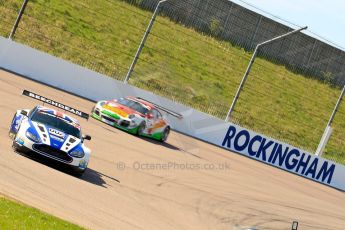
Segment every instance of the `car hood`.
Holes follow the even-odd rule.
[[[105,103],[107,104],[103,105],[103,108],[108,110],[119,115],[119,116],[127,118],[128,116],[132,114],[136,114],[141,116],[145,116],[144,115],[140,113],[135,110],[123,105],[119,104],[115,102],[110,102],[112,103]]]
[[[34,128],[34,129],[40,138],[40,139],[42,143],[63,151],[68,152],[72,150],[79,145],[81,145],[81,139],[78,138],[61,131],[53,127],[39,123],[31,121],[30,127]]]

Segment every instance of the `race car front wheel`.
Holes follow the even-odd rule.
[[[71,169],[71,174],[76,177],[81,178],[85,172],[86,170],[87,169],[82,170],[78,169]]]
[[[14,152],[19,152],[19,147],[17,143],[13,140],[12,144],[12,148]]]
[[[166,141],[168,137],[170,132],[170,128],[168,127],[166,127],[163,132],[161,139],[162,142],[165,142]]]
[[[10,128],[9,129],[9,133],[8,134],[11,139],[14,140],[15,136],[17,132],[14,130],[13,129],[14,122],[16,117],[16,115],[15,113],[11,122]]]

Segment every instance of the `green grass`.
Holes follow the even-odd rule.
[[[66,229],[70,230],[85,229],[75,225],[62,220],[52,216],[44,213],[38,210],[16,202],[0,197],[0,229],[34,229],[38,230],[42,229],[57,229],[55,230]]]
[[[15,40],[120,80],[123,80],[151,16],[152,12],[146,11],[119,0],[77,0],[73,1],[61,0],[31,0],[17,32]],[[174,22],[165,17],[160,16],[155,23],[131,79],[130,84],[149,90],[223,119],[226,115],[252,54],[225,41],[220,41]],[[284,66],[276,64],[262,58],[257,58],[231,119],[235,123],[310,151],[315,151],[339,94],[340,90],[327,84],[291,71]],[[327,146],[325,156],[338,162],[345,164],[345,109],[342,104],[333,126],[334,131]],[[0,34],[7,35],[15,18],[14,14],[21,4],[22,0],[0,0],[0,14],[5,22],[0,24]]]

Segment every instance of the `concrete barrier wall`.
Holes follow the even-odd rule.
[[[345,191],[345,166],[320,158],[314,156],[307,152],[265,136],[243,128],[232,123],[228,123],[204,113],[195,110],[149,92],[123,83],[82,67],[4,38],[0,37],[0,68],[11,71],[29,78],[80,96],[94,101],[117,98],[129,95],[141,97],[180,113],[183,115],[183,120],[167,115],[166,116],[174,130],[189,135],[207,142],[273,166],[338,189]]]

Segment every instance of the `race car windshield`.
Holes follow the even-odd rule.
[[[79,138],[81,137],[81,133],[79,129],[66,121],[66,120],[63,119],[53,115],[44,113],[37,111],[39,112],[35,112],[31,118],[32,121],[40,123],[46,125],[50,126],[64,132],[65,133],[73,136]]]
[[[144,115],[146,115],[148,111],[148,109],[146,108],[138,102],[132,100],[124,99],[126,98],[121,98],[117,100],[117,104],[118,103],[125,106],[130,108]]]

